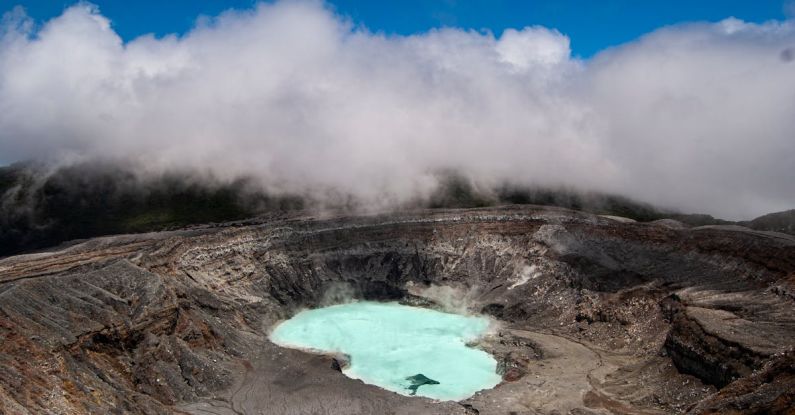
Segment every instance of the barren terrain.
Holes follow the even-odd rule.
[[[542,414],[795,413],[795,238],[783,234],[720,226],[688,228],[672,220],[639,223],[563,209],[507,206],[502,208],[421,211],[387,215],[316,218],[296,215],[169,232],[98,238],[49,252],[0,259],[0,413],[19,414],[149,413],[236,414]],[[461,402],[439,402],[396,394],[343,376],[334,358],[280,348],[267,341],[270,327],[301,309],[351,299],[387,300],[488,314],[499,323],[499,329],[476,344],[498,357],[503,383]]]

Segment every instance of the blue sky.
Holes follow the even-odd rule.
[[[423,32],[435,27],[450,26],[474,29],[488,29],[499,35],[505,28],[538,25],[554,28],[569,36],[574,55],[588,57],[602,49],[629,41],[662,26],[690,21],[716,21],[732,16],[751,22],[763,22],[768,20],[785,18],[785,4],[780,0],[678,0],[656,1],[618,0],[524,0],[393,0],[389,1],[336,0],[329,2],[337,12],[370,29],[387,33],[408,34]],[[103,14],[112,20],[115,29],[126,41],[146,33],[161,35],[172,33],[183,33],[192,27],[197,17],[203,15],[214,16],[229,8],[244,9],[252,7],[256,0],[172,0],[167,2],[151,0],[124,1],[120,0],[94,0]],[[66,7],[76,2],[68,0],[1,0],[0,11],[5,11],[16,5],[22,5],[33,18],[40,22],[56,16]]]

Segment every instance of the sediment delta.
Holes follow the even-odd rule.
[[[487,209],[423,211],[386,215],[321,218],[290,216],[178,231],[98,238],[50,252],[15,256],[0,261],[0,413],[374,414],[659,414],[680,413],[703,414],[742,412],[791,413],[795,391],[795,237],[740,228],[671,226],[671,221],[641,224],[561,209],[513,206]],[[345,376],[336,357],[280,347],[268,339],[272,327],[304,310],[333,305],[343,297],[374,301],[392,301],[439,310],[457,307],[488,316],[498,324],[494,333],[481,339],[476,346],[494,356],[500,383],[457,402],[400,394]]]

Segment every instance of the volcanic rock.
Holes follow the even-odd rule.
[[[632,223],[564,209],[510,206],[501,208],[421,211],[395,214],[321,218],[293,216],[187,230],[97,238],[49,252],[0,259],[0,413],[23,414],[141,413],[248,414],[421,414],[792,413],[792,347],[795,343],[795,238],[783,234],[722,227],[685,228],[665,223]],[[495,319],[496,331],[474,345],[495,354],[509,380],[461,402],[440,402],[397,394],[348,378],[333,367],[328,356],[281,348],[268,341],[269,329],[304,308],[326,305],[344,298],[423,301],[433,308],[487,313]]]

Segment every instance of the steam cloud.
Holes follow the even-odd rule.
[[[37,28],[20,7],[4,15],[0,33],[0,158],[9,161],[28,159],[75,160],[94,158],[131,160],[144,171],[179,169],[204,172],[223,178],[254,176],[268,192],[344,194],[371,205],[401,202],[430,192],[439,170],[456,170],[486,187],[507,181],[519,184],[558,185],[625,194],[663,206],[739,218],[795,207],[795,27],[793,20],[751,24],[731,18],[715,24],[699,23],[667,27],[583,61],[571,56],[568,37],[552,29],[535,26],[499,34],[444,28],[412,36],[387,36],[358,27],[317,1],[283,1],[200,21],[195,29],[183,36],[143,37],[124,43],[96,7],[81,2]]]

